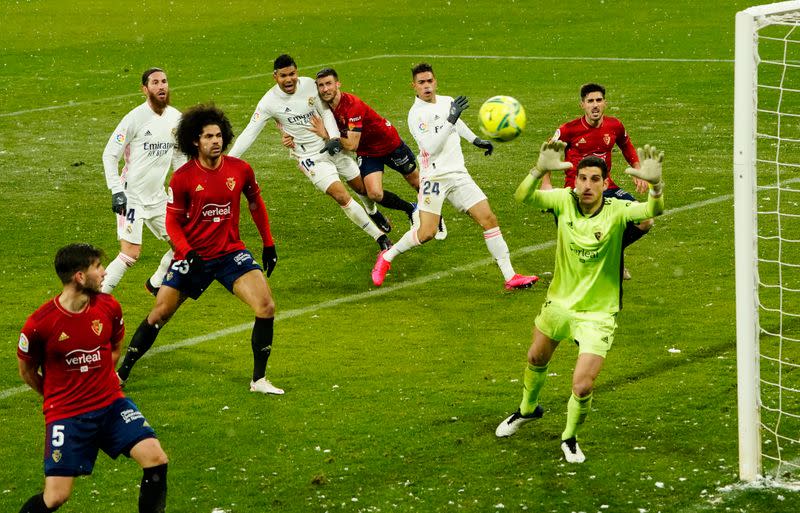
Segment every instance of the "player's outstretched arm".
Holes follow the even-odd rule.
[[[556,140],[546,142],[541,145],[536,164],[518,187],[514,195],[515,201],[524,202],[537,189],[543,175],[552,171],[572,169],[572,164],[562,160],[566,146],[564,142]]]
[[[19,373],[21,377],[25,382],[31,388],[41,395],[43,395],[43,376],[39,372],[39,365],[31,360],[27,360],[22,358],[18,358],[18,363]]]
[[[656,150],[656,147],[647,144],[643,147],[636,150],[641,164],[639,168],[629,167],[624,172],[631,176],[645,181],[651,185],[651,193],[655,196],[660,196],[663,189],[663,168],[664,152]]]

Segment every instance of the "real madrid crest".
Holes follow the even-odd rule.
[[[99,319],[96,319],[92,321],[92,329],[95,334],[99,336],[101,333],[103,328],[103,324],[101,323]]]
[[[227,188],[231,191],[233,191],[236,185],[236,179],[232,177],[228,177],[226,180],[226,184]]]
[[[313,106],[315,102],[315,96],[312,96],[308,98],[308,104],[309,106]]]

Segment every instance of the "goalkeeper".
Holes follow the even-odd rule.
[[[552,171],[571,169],[573,164],[562,162],[564,142],[552,141],[543,144],[535,166],[518,187],[514,196],[516,200],[539,209],[551,209],[558,218],[558,229],[555,270],[545,301],[535,321],[532,342],[527,356],[522,399],[519,408],[496,428],[497,437],[511,436],[526,422],[542,417],[544,411],[538,400],[548,372],[548,365],[560,341],[574,341],[580,348],[572,379],[572,393],[567,405],[567,422],[561,437],[561,447],[568,463],[580,463],[586,460],[577,442],[577,433],[591,408],[593,386],[613,342],[617,313],[620,309],[622,237],[628,221],[638,222],[663,213],[662,153],[647,145],[638,150],[641,169],[629,168],[624,172],[651,184],[647,204],[602,197],[609,171],[603,158],[589,156],[578,162],[575,188],[539,190],[542,174]]]

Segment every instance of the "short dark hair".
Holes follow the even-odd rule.
[[[103,250],[86,243],[74,243],[63,247],[58,250],[55,256],[54,263],[55,270],[62,283],[66,284],[71,282],[76,272],[87,270],[94,262],[99,261],[103,258],[104,254]]]
[[[415,79],[416,75],[421,73],[428,72],[434,73],[431,65],[427,63],[423,62],[418,64],[412,68],[412,80]]]
[[[142,85],[145,86],[148,84],[150,75],[156,72],[160,72],[164,73],[164,70],[155,66],[144,71],[142,75]]]
[[[595,167],[600,168],[603,179],[607,179],[609,172],[606,162],[603,158],[593,155],[589,155],[591,156],[584,157],[578,164],[576,171],[576,173],[580,170],[584,168],[591,167]]]
[[[183,113],[177,129],[176,137],[179,150],[191,158],[198,158],[199,150],[195,143],[199,138],[205,126],[216,125],[221,129],[223,140],[222,151],[224,152],[234,137],[231,124],[224,112],[213,104],[200,104],[189,108]]]
[[[274,60],[273,69],[274,71],[291,66],[297,67],[296,63],[290,55],[286,54],[281,54]]]
[[[602,85],[595,83],[587,83],[582,86],[580,92],[581,100],[585,99],[587,95],[593,92],[600,92],[604,98],[606,94],[606,89]]]
[[[316,80],[317,79],[323,78],[329,76],[333,76],[336,81],[338,81],[338,75],[334,68],[326,67],[328,68],[324,68],[317,72],[316,76]]]

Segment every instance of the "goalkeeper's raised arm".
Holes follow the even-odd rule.
[[[529,204],[537,203],[541,198],[534,198],[535,194],[539,187],[543,176],[548,172],[561,170],[563,171],[572,169],[572,164],[562,160],[567,143],[561,141],[556,140],[546,142],[541,145],[540,151],[536,163],[525,178],[520,184],[515,192],[514,197],[517,201]]]

